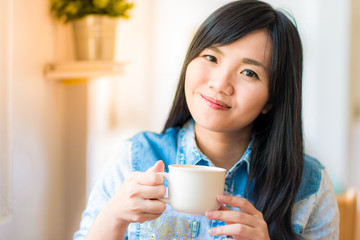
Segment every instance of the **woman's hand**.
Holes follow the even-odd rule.
[[[156,199],[164,197],[166,191],[165,189],[163,176],[156,173],[159,172],[164,171],[164,164],[162,161],[158,161],[154,166],[150,168],[145,172],[134,172],[127,178],[117,192],[109,202],[109,205],[112,205],[112,210],[117,212],[117,217],[122,221],[130,223],[133,222],[143,222],[155,219],[161,215],[165,209],[165,203]]]
[[[145,172],[134,172],[125,180],[119,189],[100,212],[90,230],[86,239],[108,239],[123,239],[129,224],[133,222],[143,222],[155,219],[161,215],[165,209],[165,203],[156,199],[164,197],[166,191],[165,189],[163,176],[156,173],[159,172],[164,171],[164,164],[162,161],[158,161],[154,166],[150,168]]]
[[[223,221],[227,224],[219,227],[211,228],[208,232],[214,236],[219,235],[224,235],[231,236],[235,239],[242,240],[270,240],[268,233],[267,223],[264,221],[262,213],[255,208],[247,199],[233,196],[219,195],[217,199],[220,203],[226,204],[226,205],[239,208],[242,211],[233,211],[228,209],[222,205],[219,210],[215,211],[210,211],[206,212],[206,217],[210,219]]]

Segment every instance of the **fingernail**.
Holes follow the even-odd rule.
[[[214,228],[212,228],[208,230],[209,234],[212,234],[210,235],[216,234],[216,229]]]
[[[213,217],[213,212],[209,211],[208,211],[205,213],[206,217],[210,218]]]

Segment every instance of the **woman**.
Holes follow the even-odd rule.
[[[232,2],[215,11],[200,27],[191,44],[185,59],[172,108],[162,134],[147,132],[140,133],[125,143],[120,150],[120,154],[104,175],[99,179],[92,192],[82,219],[80,230],[74,235],[74,239],[119,239],[228,239],[338,239],[338,212],[334,191],[325,169],[317,160],[304,155],[301,113],[302,47],[297,29],[287,16],[261,1],[244,0]],[[174,163],[216,166],[227,169],[225,195],[218,196],[218,201],[224,204],[219,210],[207,212],[205,216],[192,216],[181,214],[157,199],[165,195],[164,179],[155,172],[167,170],[167,166]]]

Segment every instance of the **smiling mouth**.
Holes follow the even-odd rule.
[[[219,101],[217,100],[207,96],[201,95],[201,96],[206,102],[208,106],[212,108],[217,110],[221,110],[230,109],[231,107],[224,103],[225,102]]]

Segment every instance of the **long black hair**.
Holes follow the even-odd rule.
[[[272,41],[272,60],[269,78],[269,103],[272,109],[266,114],[260,114],[255,121],[253,128],[254,139],[252,147],[250,169],[247,187],[253,186],[252,196],[256,208],[261,211],[268,226],[270,237],[274,239],[301,239],[292,229],[292,213],[296,194],[301,181],[304,157],[302,126],[302,61],[303,61],[301,40],[295,24],[282,11],[276,10],[265,2],[254,0],[234,1],[220,8],[208,17],[200,27],[193,39],[188,50],[182,69],[176,93],[170,113],[165,125],[164,130],[170,127],[180,127],[191,118],[185,97],[184,87],[186,70],[189,63],[199,55],[201,51],[213,45],[222,46],[230,44],[254,30],[267,29]]]

